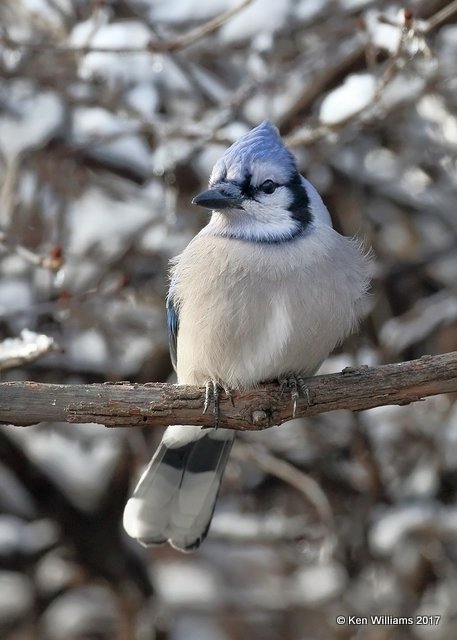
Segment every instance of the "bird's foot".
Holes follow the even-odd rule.
[[[219,407],[221,390],[223,390],[227,397],[230,399],[232,406],[234,406],[234,401],[231,392],[228,388],[222,387],[216,380],[210,380],[206,382],[205,389],[205,398],[203,412],[206,414],[211,404],[214,417],[214,428],[218,429],[219,423],[220,409]]]
[[[293,406],[293,416],[295,419],[297,404],[297,402],[300,397],[306,399],[309,405],[311,405],[311,401],[310,392],[308,386],[306,385],[305,378],[299,375],[293,375],[279,378],[279,382],[281,389],[281,394],[290,389]]]

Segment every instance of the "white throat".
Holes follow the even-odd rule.
[[[272,219],[268,219],[260,220],[249,213],[241,210],[229,210],[224,212],[214,211],[210,221],[206,227],[201,231],[199,235],[214,235],[254,242],[276,243],[289,241],[305,232],[299,222],[290,217],[289,212],[284,212],[285,216],[276,216]]]

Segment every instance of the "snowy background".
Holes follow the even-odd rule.
[[[358,336],[352,338],[325,364],[324,371],[336,371],[350,364],[394,362],[457,349],[457,45],[456,2],[410,0],[407,10],[396,0],[253,0],[216,30],[192,31],[237,4],[231,0],[1,0],[0,9],[0,364],[3,380],[33,380],[49,382],[166,381],[171,375],[164,314],[168,259],[178,253],[207,219],[189,201],[205,186],[213,164],[229,143],[266,117],[274,122],[295,152],[301,169],[323,195],[338,231],[357,235],[376,252],[373,310]],[[457,634],[457,406],[452,397],[439,396],[408,407],[387,407],[358,414],[336,412],[240,439],[229,464],[210,535],[198,554],[183,556],[167,547],[146,551],[124,536],[119,523],[126,497],[161,436],[157,431],[108,430],[92,425],[43,424],[29,429],[0,427],[0,637],[10,640],[347,640],[455,639]],[[441,616],[439,625],[338,627],[336,615],[432,615]],[[33,363],[10,356],[19,346],[26,354],[38,348],[49,353]]]

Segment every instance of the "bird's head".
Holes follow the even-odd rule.
[[[316,191],[298,172],[294,156],[281,140],[278,129],[266,120],[230,146],[214,167],[209,182],[209,189],[194,198],[192,203],[214,210],[210,226],[220,235],[264,242],[279,242],[289,240],[307,231],[312,223],[317,221],[331,224],[329,215]]]

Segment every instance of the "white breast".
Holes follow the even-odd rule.
[[[330,226],[322,225],[307,236],[295,241],[281,244],[263,244],[206,236],[196,237],[180,257],[174,270],[175,293],[180,309],[177,362],[178,378],[181,383],[203,384],[209,379],[216,379],[229,388],[248,387],[290,373],[312,374],[335,346],[355,327],[359,313],[359,302],[368,287],[368,263],[355,242],[338,234]]]

